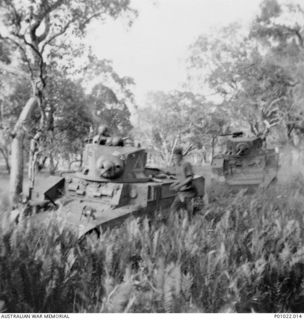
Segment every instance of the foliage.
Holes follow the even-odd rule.
[[[40,152],[43,157],[48,157],[51,159],[55,157],[70,160],[75,156],[81,155],[85,140],[88,136],[91,128],[97,128],[99,124],[106,124],[115,132],[126,133],[131,129],[130,114],[127,104],[127,98],[123,97],[119,101],[113,90],[105,85],[101,82],[96,83],[90,92],[85,91],[86,80],[93,80],[104,81],[99,77],[108,77],[115,76],[116,80],[111,83],[111,86],[120,85],[126,90],[123,86],[129,83],[120,84],[120,80],[128,77],[120,78],[107,61],[98,60],[100,67],[95,70],[95,74],[92,78],[88,75],[80,80],[72,78],[70,74],[66,74],[55,70],[50,70],[45,93],[46,111],[54,116],[48,118],[48,131],[45,136],[43,141],[40,145]],[[127,92],[131,99],[133,93]]]
[[[99,84],[94,86],[91,93],[90,98],[90,102],[93,112],[96,124],[103,124],[107,126],[113,130],[121,133],[126,134],[131,130],[132,126],[130,120],[130,112],[126,103],[124,100],[119,100],[115,94],[110,88],[103,85],[103,84]]]
[[[17,224],[1,223],[0,242],[0,311],[13,312],[303,312],[304,299],[303,222],[304,187],[303,178],[299,177],[291,183],[277,186],[250,195],[243,192],[235,194],[215,185],[209,192],[209,204],[195,215],[191,221],[179,211],[165,217],[157,211],[153,218],[132,219],[110,230],[103,230],[98,239],[90,235],[80,243],[71,232],[64,229],[60,219],[61,211],[51,212],[55,220],[47,225],[33,225],[26,219]],[[149,147],[158,153],[166,164],[170,161],[173,148],[178,144],[185,146],[192,144],[199,148],[207,144],[211,137],[247,121],[255,135],[277,123],[285,129],[287,138],[296,130],[303,130],[303,113],[301,107],[303,101],[302,22],[303,11],[298,5],[283,6],[275,0],[263,1],[260,14],[254,22],[249,33],[244,35],[238,25],[230,25],[211,37],[202,36],[191,46],[190,67],[198,94],[191,91],[155,92],[148,97],[146,108],[140,111],[137,135]],[[36,65],[38,54],[26,56],[16,39],[29,41],[28,35],[21,36],[23,28],[34,31],[34,38],[38,36],[36,22],[46,27],[48,14],[52,17],[52,24],[44,39],[36,45],[42,51],[44,64],[35,69],[46,82],[43,94],[43,108],[47,115],[49,135],[40,137],[51,153],[76,153],[82,147],[82,140],[92,124],[106,123],[124,135],[130,128],[130,106],[135,107],[131,86],[134,80],[117,74],[109,61],[100,61],[90,54],[87,66],[70,73],[74,66],[71,59],[62,59],[66,51],[79,57],[82,49],[67,51],[70,43],[52,37],[66,31],[70,26],[68,37],[84,35],[86,18],[93,19],[95,14],[109,15],[115,18],[125,11],[129,12],[129,1],[102,2],[78,0],[72,6],[70,1],[32,1],[28,11],[22,7],[14,13],[14,2],[0,0],[0,7],[5,6],[4,18],[14,37],[7,41],[0,41],[0,62],[6,65],[21,61],[18,71],[25,71]],[[5,102],[1,111],[1,125],[5,121],[8,129],[13,128],[24,103],[31,95],[29,82],[17,81],[11,88],[12,78],[3,73],[1,79],[1,101]],[[212,90],[223,99],[218,103],[207,101],[208,90]],[[37,124],[42,113],[30,113],[28,122]],[[0,217],[4,219],[9,201],[3,199],[0,209],[4,214]],[[35,134],[36,124],[27,126],[29,135]],[[60,5],[47,13],[47,3]],[[285,19],[297,13],[298,20]],[[90,87],[89,93],[84,91],[85,85]],[[9,137],[3,133],[4,144]],[[18,46],[20,52],[11,55]],[[39,12],[44,15],[39,23]]]
[[[34,90],[43,91],[49,81],[61,81],[56,76],[67,78],[70,69],[75,68],[75,62],[70,62],[84,55],[84,49],[79,40],[85,33],[87,25],[94,19],[104,20],[110,17],[115,19],[121,16],[126,17],[130,25],[137,12],[131,8],[128,0],[96,1],[73,0],[69,1],[56,0],[22,2],[2,0],[0,4],[3,30],[0,36],[1,49],[0,54],[1,61],[7,61],[3,64],[4,76],[9,73],[22,77],[27,79],[27,92],[27,98],[38,93]],[[91,63],[99,73],[112,73],[117,83],[127,82],[126,78],[120,78],[110,66],[110,62],[98,61],[94,59]],[[41,117],[48,121],[54,121],[47,118],[53,117],[54,108],[49,108],[49,102],[40,101]],[[82,73],[89,72],[86,67],[82,65]],[[23,105],[26,101],[19,101],[21,112]],[[15,74],[10,67],[15,68]],[[41,82],[39,87],[35,82]],[[131,96],[131,92],[127,93]],[[43,113],[47,113],[46,117]]]
[[[62,157],[68,159],[70,155],[78,154],[82,151],[84,140],[88,136],[90,127],[93,123],[93,119],[87,96],[83,88],[79,82],[69,79],[58,72],[54,72],[49,79],[45,94],[47,110],[53,113],[53,118],[49,118],[48,128],[48,132],[45,138],[42,155],[45,157]]]
[[[157,92],[152,92],[148,95],[146,104],[144,108],[138,110],[138,122],[135,134],[144,145],[160,157],[159,161],[166,165],[170,164],[173,149],[178,145],[184,146],[186,151],[191,146],[200,150],[203,146],[210,147],[211,135],[222,133],[228,122],[225,111],[211,103],[206,101],[203,96],[186,91],[179,91],[165,92],[159,91]]]
[[[254,20],[250,33],[250,38],[256,38],[266,52],[265,59],[273,62],[274,65],[279,66],[285,74],[285,98],[287,109],[280,110],[282,121],[286,129],[288,138],[297,146],[297,142],[293,139],[294,135],[301,138],[303,134],[303,112],[302,108],[303,102],[303,78],[302,74],[303,66],[303,36],[304,10],[300,4],[290,3],[284,3],[274,0],[267,0],[262,3],[260,15]]]
[[[113,69],[109,61],[99,60],[94,59],[94,65],[99,67],[94,69],[94,74],[89,75],[90,68],[93,69],[93,65],[88,69],[88,75],[81,80],[73,79],[72,75],[66,72],[61,72],[51,67],[48,72],[48,80],[44,95],[44,103],[48,121],[47,126],[48,130],[40,140],[39,151],[39,155],[40,159],[59,157],[69,159],[76,155],[81,154],[85,138],[88,136],[90,127],[97,127],[101,123],[105,123],[115,131],[125,134],[131,130],[129,106],[132,108],[133,95],[128,86],[132,84],[132,79],[125,77],[120,77]],[[10,139],[9,134],[12,130],[24,105],[30,96],[31,89],[28,83],[20,80],[12,83],[9,77],[9,81],[3,84],[3,98],[1,118],[2,127],[1,133],[7,143],[0,143],[1,149],[7,156],[9,153],[9,145]],[[31,138],[37,131],[37,125],[40,118],[40,114],[39,110],[35,110],[27,124],[27,128],[28,138]],[[85,91],[85,85],[88,85],[87,80],[95,81],[106,81],[105,78],[112,78],[112,82],[107,86],[101,82],[97,82],[89,93]],[[121,92],[115,93],[115,85],[120,87]],[[26,140],[24,144],[28,145],[30,141]]]
[[[134,82],[132,78],[125,76],[120,76],[113,68],[111,61],[105,60],[101,60],[91,54],[88,57],[88,62],[86,65],[84,70],[78,74],[82,85],[91,87],[89,94],[88,103],[92,111],[94,122],[97,128],[101,124],[105,125],[112,129],[113,132],[119,133],[124,135],[128,134],[132,127],[130,120],[131,111],[136,109],[136,106],[132,89]]]
[[[10,192],[12,204],[16,202],[22,190],[23,180],[23,151],[28,121],[37,109],[40,114],[40,120],[35,132],[31,139],[29,151],[29,175],[30,185],[34,184],[34,175],[38,149],[42,135],[48,131],[48,124],[53,122],[54,108],[47,109],[44,99],[48,77],[48,69],[57,66],[58,70],[66,62],[71,62],[71,56],[76,57],[81,51],[75,40],[82,38],[85,34],[87,25],[93,20],[99,20],[104,21],[108,18],[115,19],[124,15],[130,23],[136,15],[136,11],[131,8],[129,0],[96,1],[72,0],[38,0],[21,2],[17,0],[0,0],[1,31],[0,35],[1,51],[0,64],[2,69],[9,73],[22,78],[29,83],[31,88],[29,98],[23,106],[12,131],[11,166]],[[65,72],[66,68],[60,69]]]
[[[168,217],[165,222],[161,219],[132,219],[111,230],[104,230],[98,239],[90,237],[79,244],[71,233],[62,229],[62,224],[53,223],[43,227],[32,226],[25,222],[12,229],[1,231],[0,285],[1,293],[0,299],[8,312],[180,312],[303,312],[303,224],[302,213],[304,194],[303,179],[299,178],[288,185],[279,185],[271,189],[251,195],[240,193],[228,196],[225,201],[210,204],[190,220],[186,217],[179,218],[176,213]]]
[[[189,86],[201,92],[206,92],[206,87],[221,98],[220,104],[235,121],[235,126],[249,127],[253,134],[260,135],[266,133],[274,126],[273,133],[280,142],[294,142],[292,134],[301,134],[303,127],[302,111],[303,87],[302,75],[303,61],[303,45],[302,36],[304,20],[304,11],[300,5],[281,3],[276,0],[264,0],[261,5],[261,11],[252,23],[249,32],[244,31],[240,25],[232,24],[208,35],[201,35],[193,44],[190,49],[189,64]]]

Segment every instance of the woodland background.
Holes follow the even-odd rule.
[[[66,167],[79,159],[84,139],[88,136],[91,128],[95,128],[100,124],[106,124],[117,134],[133,137],[152,153],[151,161],[160,165],[168,165],[175,145],[191,146],[194,161],[200,164],[203,145],[209,155],[214,136],[235,130],[244,129],[257,136],[270,127],[269,143],[294,152],[298,158],[302,147],[303,125],[303,40],[304,10],[299,4],[268,0],[261,3],[260,13],[252,22],[249,30],[244,30],[241,25],[234,23],[209,34],[201,34],[189,48],[189,54],[186,62],[188,75],[184,82],[184,90],[165,92],[149,92],[144,105],[137,105],[132,92],[134,80],[126,75],[120,75],[114,70],[111,61],[98,59],[82,41],[86,34],[86,27],[95,19],[126,19],[131,26],[138,13],[132,7],[128,0],[104,1],[17,1],[1,0],[0,57],[1,64],[0,83],[1,88],[0,105],[0,152],[7,171],[11,173],[11,191],[16,197],[21,191],[22,172],[25,166],[29,167],[29,180],[33,180],[33,166],[47,162],[51,173],[66,160]]]
[[[292,312],[303,312],[304,287],[303,272],[303,212],[304,180],[298,172],[302,169],[304,121],[303,99],[304,95],[304,9],[300,4],[268,0],[262,2],[260,11],[247,31],[235,23],[208,34],[202,34],[190,47],[187,61],[188,76],[184,81],[184,89],[167,92],[150,92],[144,105],[137,105],[132,92],[134,80],[115,71],[111,61],[98,59],[83,42],[87,26],[95,19],[126,19],[131,25],[138,15],[128,0],[97,1],[89,0],[0,0],[0,150],[3,166],[0,178],[2,189],[1,193],[0,290],[0,310],[10,312]],[[251,195],[229,193],[217,186],[209,187],[209,203],[191,222],[174,214],[168,223],[133,220],[114,230],[102,234],[100,238],[79,244],[74,236],[56,224],[43,229],[21,223],[16,227],[8,224],[9,206],[22,196],[24,175],[28,174],[27,184],[34,184],[35,168],[46,166],[51,175],[58,169],[71,167],[80,162],[84,139],[100,124],[108,125],[115,132],[140,142],[151,154],[150,163],[166,167],[170,162],[173,148],[178,144],[192,150],[189,156],[198,166],[203,162],[203,146],[210,160],[212,145],[218,135],[241,129],[257,136],[268,131],[268,144],[279,147],[282,156],[287,155],[284,179],[267,191]],[[8,173],[10,176],[10,197],[3,195],[7,192]]]

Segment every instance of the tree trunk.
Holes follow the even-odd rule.
[[[80,170],[83,166],[83,152],[81,152],[80,155]]]
[[[37,97],[33,96],[28,100],[21,113],[16,124],[13,132],[13,136],[11,152],[11,162],[10,185],[10,200],[12,205],[18,201],[23,190],[23,168],[24,164],[23,149],[23,143],[25,135],[24,129],[31,115],[38,104]]]
[[[211,149],[212,147],[211,156],[211,164],[212,162],[214,157],[215,141],[216,137],[214,136],[212,136]]]
[[[70,154],[68,154],[66,159],[68,163],[68,170],[72,170],[71,169],[72,162]]]
[[[23,159],[24,161],[23,153],[23,149],[24,133],[23,131],[16,134],[12,141],[11,154],[11,162],[10,185],[10,198],[11,204],[15,203],[18,201],[23,190]]]
[[[34,188],[35,178],[38,165],[38,155],[39,157],[38,143],[41,135],[41,131],[38,131],[35,135],[31,140],[30,145],[29,159],[28,166],[28,176],[29,184],[28,191],[29,197],[31,197],[33,188]]]
[[[176,147],[178,141],[178,137],[176,137],[174,141],[173,146],[172,146],[169,158],[169,167],[172,163],[172,162],[174,150]]]
[[[7,153],[4,149],[0,148],[0,152],[2,153],[5,163],[7,172],[8,172],[9,175],[10,173],[10,169],[9,156],[8,151]]]
[[[49,174],[51,175],[55,175],[56,168],[55,166],[53,154],[54,153],[50,152],[49,157]]]

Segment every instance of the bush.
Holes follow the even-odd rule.
[[[60,229],[56,221],[47,226],[36,227],[24,222],[1,233],[0,258],[0,283],[2,307],[6,312],[304,312],[303,220],[304,186],[303,180],[299,179],[287,185],[278,185],[264,192],[248,195],[243,192],[227,195],[226,201],[212,202],[200,212],[189,222],[186,216],[182,217],[172,213],[166,222],[152,221],[145,219],[130,219],[121,226],[102,232],[99,238],[89,237],[80,244],[71,232]]]

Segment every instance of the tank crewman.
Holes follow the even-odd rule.
[[[108,127],[102,125],[98,127],[98,132],[96,136],[94,136],[93,141],[93,143],[102,145],[106,144],[107,139],[110,137],[110,133]]]
[[[118,136],[112,136],[114,137],[109,137],[106,139],[106,143],[104,143],[108,146],[122,146],[120,147],[124,146],[124,139],[122,137]]]
[[[176,177],[177,181],[173,183],[170,187],[173,190],[177,191],[177,195],[171,206],[171,210],[186,209],[188,214],[189,219],[191,219],[193,212],[193,199],[196,195],[196,191],[192,183],[193,177],[194,176],[193,169],[191,163],[184,160],[183,149],[178,147],[173,150],[173,159]]]

